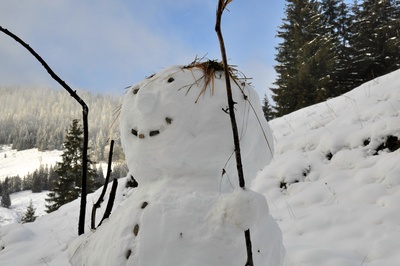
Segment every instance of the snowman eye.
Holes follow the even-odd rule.
[[[140,88],[134,88],[132,92],[133,92],[134,96],[135,95],[138,93],[139,89]]]
[[[173,76],[172,78],[171,76],[167,81],[168,83],[172,83],[174,80]]]

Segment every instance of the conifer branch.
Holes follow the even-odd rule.
[[[83,134],[84,132],[82,159],[82,180],[81,201],[79,221],[78,228],[78,234],[80,235],[84,233],[84,226],[86,210],[87,181],[88,159],[87,161],[88,139],[88,117],[89,109],[85,102],[79,97],[75,90],[73,90],[66,84],[32,48],[25,42],[17,36],[8,30],[0,26],[0,31],[1,31],[16,41],[29,51],[42,65],[54,80],[58,82],[64,89],[68,91],[73,98],[82,106],[83,118]]]
[[[219,0],[216,15],[216,21],[215,30],[219,39],[220,47],[224,69],[228,102],[229,113],[231,122],[232,129],[235,148],[236,162],[239,181],[239,184],[242,189],[245,189],[245,182],[244,178],[242,162],[241,157],[239,137],[236,120],[235,116],[234,107],[235,102],[233,101],[232,92],[230,81],[229,67],[227,61],[226,51],[221,29],[221,20],[223,11],[225,10],[227,6],[232,0]],[[245,266],[253,266],[252,249],[252,245],[251,240],[250,231],[248,228],[245,232],[245,239],[247,251],[247,261]]]

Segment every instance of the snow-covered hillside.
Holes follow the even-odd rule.
[[[327,265],[366,266],[379,265],[396,266],[400,260],[400,214],[398,207],[400,200],[400,152],[399,148],[400,126],[400,70],[367,83],[342,96],[296,112],[270,122],[275,138],[275,153],[273,161],[248,186],[266,197],[269,205],[270,212],[282,230],[286,254],[284,265]],[[74,239],[76,244],[79,207],[79,201],[74,201],[55,212],[40,218],[36,222],[22,225],[14,224],[0,227],[0,265],[68,265],[68,246]],[[120,179],[115,208],[124,203],[134,191],[124,189],[124,181]],[[88,197],[88,214],[91,210],[92,203],[98,199],[100,190]],[[89,231],[90,220],[88,216],[86,230]],[[103,211],[99,210],[97,222]]]
[[[56,162],[61,160],[61,155],[62,151],[55,150],[53,151],[38,151],[38,149],[32,149],[19,151],[11,149],[11,145],[2,145],[0,148],[0,181],[4,181],[5,178],[19,175],[22,178],[29,173],[32,173],[40,167],[40,165],[46,165],[51,166],[56,164]],[[11,194],[10,196],[12,204],[9,209],[0,207],[0,227],[12,223],[16,223],[20,221],[21,217],[26,210],[31,200],[35,208],[35,215],[39,217],[45,215],[45,198],[48,196],[46,191],[39,193],[33,193],[29,190]]]
[[[32,204],[35,208],[35,216],[40,217],[47,214],[45,210],[46,210],[45,205],[45,200],[47,197],[47,190],[39,193],[32,193],[30,189],[26,191],[23,191],[11,194],[10,196],[12,205],[8,208],[0,207],[0,227],[6,225],[13,223],[17,223],[20,222],[21,218],[26,211],[28,206],[32,199]]]
[[[60,161],[61,157],[62,151],[57,150],[49,151],[38,151],[38,149],[32,149],[20,151],[14,150],[16,149],[11,149],[11,145],[0,145],[0,180],[2,180],[6,177],[9,177],[18,175],[22,178],[29,173],[31,173],[39,168],[40,165],[55,165],[57,161]]]
[[[400,143],[400,70],[369,82],[344,95],[293,113],[270,122],[276,139],[274,161],[269,164],[252,184],[252,188],[266,196],[273,216],[277,219],[284,235],[284,241],[287,252],[286,265],[398,265],[400,261],[400,216],[399,208],[400,192]]]

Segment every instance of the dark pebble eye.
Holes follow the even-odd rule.
[[[133,88],[133,94],[137,95],[136,94],[138,93],[139,89],[139,88],[135,88],[134,90]]]
[[[138,135],[137,130],[133,129],[131,129],[131,133],[136,136]]]
[[[167,123],[167,124],[171,124],[172,123],[172,119],[168,117],[165,118],[165,119]]]
[[[172,83],[174,80],[173,76],[172,78],[171,76],[167,81],[169,82],[167,83]]]

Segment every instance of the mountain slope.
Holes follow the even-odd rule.
[[[287,250],[286,265],[396,265],[400,258],[400,230],[398,204],[400,200],[400,167],[399,163],[400,111],[400,70],[367,83],[340,97],[301,110],[270,122],[276,139],[275,157],[253,184],[253,188],[267,196],[272,215],[278,220],[284,235],[284,242]]]

